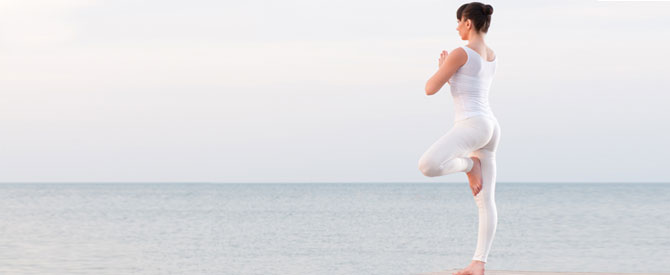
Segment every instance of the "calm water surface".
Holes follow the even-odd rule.
[[[0,184],[0,274],[411,274],[463,267],[469,263],[476,245],[477,209],[467,184],[183,184]],[[496,187],[499,222],[487,268],[513,270],[606,272],[670,272],[670,184],[500,183]]]

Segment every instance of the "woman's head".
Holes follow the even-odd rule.
[[[493,7],[490,5],[477,2],[472,2],[461,5],[457,11],[458,26],[457,27],[459,34],[463,40],[468,40],[472,31],[474,34],[481,35],[487,33],[489,28],[493,11]]]

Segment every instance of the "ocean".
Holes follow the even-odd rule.
[[[471,261],[477,240],[477,208],[467,183],[411,183],[233,184],[177,183],[134,184],[90,183],[0,184],[0,274],[417,274],[464,267]],[[595,272],[670,272],[670,183],[516,183],[498,182],[496,188],[498,226],[486,269],[505,270]]]

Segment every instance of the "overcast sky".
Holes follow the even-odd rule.
[[[305,1],[41,0],[0,0],[0,182],[468,182],[464,173],[428,179],[417,170],[418,159],[429,146],[453,126],[454,107],[448,84],[434,96],[425,96],[424,83],[436,71],[438,54],[466,44],[455,31],[458,1]],[[499,63],[490,94],[490,104],[502,127],[498,156],[498,182],[669,182],[670,133],[670,2],[518,1],[486,1],[495,8],[486,42],[496,53]]]

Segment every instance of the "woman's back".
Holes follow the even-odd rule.
[[[458,121],[476,115],[485,115],[495,117],[490,107],[488,98],[490,89],[496,69],[498,57],[491,61],[485,60],[475,51],[467,46],[461,46],[467,54],[467,61],[450,78],[451,93],[454,101],[455,113],[454,121]]]

